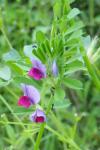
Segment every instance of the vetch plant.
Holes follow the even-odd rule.
[[[97,73],[92,67],[88,56],[85,47],[84,41],[86,41],[86,37],[83,37],[83,33],[82,29],[84,25],[77,17],[81,12],[76,8],[71,9],[71,5],[72,1],[68,0],[58,0],[60,1],[55,1],[53,9],[54,13],[54,18],[52,22],[51,30],[45,36],[45,33],[41,31],[36,31],[36,41],[34,41],[33,45],[25,45],[24,51],[19,52],[12,48],[11,44],[9,44],[11,49],[8,53],[3,54],[2,61],[6,63],[9,67],[9,69],[2,70],[0,76],[1,78],[6,80],[7,84],[12,83],[16,83],[18,86],[21,85],[23,92],[22,96],[18,100],[18,105],[20,110],[21,106],[25,111],[24,115],[27,121],[27,128],[24,124],[24,116],[21,121],[24,127],[23,130],[25,131],[29,130],[32,134],[30,138],[33,142],[33,133],[37,133],[36,134],[33,150],[39,150],[40,145],[42,137],[46,130],[50,131],[54,135],[58,137],[65,149],[74,150],[81,150],[81,144],[79,145],[75,138],[77,131],[78,123],[81,118],[79,114],[73,116],[70,112],[68,118],[68,113],[71,108],[71,103],[70,96],[73,100],[77,106],[78,100],[76,96],[72,90],[83,90],[83,84],[79,78],[79,74],[84,73],[89,75],[92,79],[96,85],[99,90],[100,88],[100,81]],[[11,79],[2,77],[6,70],[10,75]],[[13,114],[10,107],[2,98],[2,100]],[[64,125],[61,125],[63,121]],[[62,118],[61,113],[64,117]],[[25,113],[28,112],[28,115]],[[8,41],[7,36],[6,39]],[[73,112],[75,110],[71,110]]]

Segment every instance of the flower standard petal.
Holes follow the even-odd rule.
[[[41,64],[42,64],[40,60],[35,58],[31,58],[31,61],[34,67],[39,68],[41,68]]]
[[[55,77],[59,76],[58,75],[58,68],[55,60],[54,59],[52,66],[52,72]]]
[[[42,110],[38,109],[31,115],[30,114],[30,119],[32,122],[41,123],[45,122],[46,120],[46,116],[44,112]]]

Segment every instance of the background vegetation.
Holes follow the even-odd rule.
[[[55,118],[55,114],[51,113],[48,120],[48,124],[49,124],[46,128],[44,135],[41,141],[40,149],[47,150],[52,150],[61,149],[67,150],[66,144],[61,140],[60,134],[65,135],[65,134],[73,139],[82,150],[100,150],[100,92],[90,76],[87,76],[87,74],[81,71],[77,73],[77,77],[82,80],[83,84],[83,90],[75,90],[67,88],[66,92],[68,99],[67,104],[60,104],[60,108],[57,104],[56,114]],[[25,59],[22,52],[24,45],[29,45],[34,43],[35,39],[36,31],[41,30],[47,36],[49,36],[53,17],[53,7],[54,1],[52,0],[0,0],[0,49],[0,68],[5,67],[5,60],[10,58],[3,55],[13,47],[17,51],[12,54],[12,58],[17,59],[19,57],[19,53]],[[5,75],[2,79],[2,75],[0,71],[0,75],[0,131],[1,135],[0,140],[0,150],[29,150],[33,149],[36,134],[39,130],[39,126],[33,127],[26,118],[32,110],[27,111],[23,109],[18,108],[16,104],[21,92],[18,82],[12,81],[14,79],[6,80],[9,79],[11,75],[9,68],[5,68]],[[96,36],[98,36],[98,42],[95,41],[92,47],[94,53],[99,46],[100,42],[100,0],[72,0],[73,2],[70,7],[74,8],[75,7],[80,9],[81,13],[76,20],[81,20],[85,26],[83,29],[83,36],[90,35],[92,39]],[[12,72],[12,76],[18,76],[19,72],[23,74],[21,71],[21,67],[22,63],[20,63],[20,66],[10,62],[6,62],[6,65],[11,67]],[[100,64],[99,53],[97,53],[98,59],[93,63],[97,72],[99,78],[100,80]],[[27,128],[26,130],[22,130],[24,124]],[[55,132],[58,131],[59,135]],[[90,39],[90,37],[87,38]]]

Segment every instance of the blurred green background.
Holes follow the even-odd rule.
[[[3,20],[5,31],[9,40],[14,48],[19,51],[23,50],[23,46],[25,45],[34,43],[35,39],[35,34],[38,29],[49,35],[53,16],[53,8],[52,8],[54,1],[52,0],[0,0],[0,9]],[[68,125],[73,125],[76,121],[75,113],[79,112],[80,116],[82,117],[79,122],[76,137],[75,139],[79,146],[84,150],[100,150],[100,91],[97,90],[91,80],[90,80],[83,74],[81,74],[84,85],[84,90],[78,92],[73,90],[69,91],[69,97],[72,103],[71,108],[65,111],[61,110],[58,113],[60,120],[51,120],[51,124],[53,127],[56,122],[62,127],[65,126],[64,119],[66,113],[68,117]],[[0,131],[1,135],[0,140],[0,150],[25,150],[29,149],[29,150],[33,149],[33,145],[31,137],[32,137],[32,133],[21,133],[21,129],[19,125],[13,125],[3,124],[1,120],[8,122],[8,120],[13,121],[13,116],[8,109],[10,107],[5,104],[5,100],[6,98],[12,108],[15,109],[16,102],[18,99],[18,95],[20,95],[20,91],[18,86],[14,83],[0,88],[0,121],[1,119],[0,127]],[[79,17],[85,25],[84,32],[89,35],[93,38],[96,36],[100,37],[100,0],[73,0],[72,7],[80,8],[81,12]],[[62,149],[62,143],[59,142],[56,137],[52,135],[46,131],[45,136],[42,140],[41,150],[51,150],[64,149],[64,145]],[[4,34],[0,31],[0,65],[4,65],[3,64],[1,57],[5,52],[9,51],[9,46],[5,39]],[[97,65],[100,67],[98,61]],[[20,119],[23,119],[22,115]],[[62,117],[62,122],[60,121]],[[97,42],[100,43],[100,40]],[[57,128],[57,124],[56,126],[55,128]],[[67,150],[66,148],[65,146],[65,150]]]

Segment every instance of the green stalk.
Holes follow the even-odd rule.
[[[0,29],[7,43],[11,50],[13,48],[7,36],[4,28],[3,19],[2,20],[3,16],[2,18],[2,12],[0,7]]]
[[[9,105],[5,99],[1,94],[0,97],[1,101],[5,104],[9,111],[11,112],[18,122],[20,122],[23,129],[25,129],[21,121],[14,112],[10,105]]]
[[[35,150],[39,150],[39,147],[40,143],[44,130],[46,123],[42,123],[40,127],[40,130],[37,137],[36,142],[34,149]],[[50,110],[52,105],[53,98],[52,95],[49,101],[49,102],[46,112],[46,114],[47,116]]]
[[[99,91],[100,89],[100,81],[93,68],[93,67],[90,62],[87,55],[84,55],[83,58],[86,65],[89,73],[95,85],[98,89]]]
[[[52,95],[51,98],[50,98],[48,106],[46,111],[46,115],[48,115],[49,111],[50,112],[52,104],[54,99]]]
[[[73,150],[81,150],[72,139],[68,138],[67,138],[63,136],[55,130],[51,128],[47,125],[44,127],[55,135],[58,136],[58,137],[61,141],[67,143],[65,144],[69,144],[73,146],[73,148],[76,148]]]
[[[14,49],[13,48],[9,40],[3,27],[2,26],[1,31],[7,43],[10,48],[10,49]]]
[[[34,149],[35,150],[39,150],[39,147],[42,136],[44,131],[45,123],[42,123],[40,129],[36,142]]]
[[[6,124],[19,125],[21,125],[21,122],[16,122],[12,121],[14,122],[8,121],[0,121],[0,123],[5,124]],[[23,125],[28,126],[33,126],[33,124],[29,123],[23,123]]]
[[[21,121],[14,112],[10,105],[9,105],[5,99],[1,94],[0,97],[1,101],[5,104],[8,109],[13,115],[15,118],[19,123],[19,124],[23,129],[24,131],[26,129]],[[33,140],[31,136],[30,139],[32,142],[33,144]]]
[[[10,89],[10,88],[6,86],[5,89],[16,99],[20,98]]]

